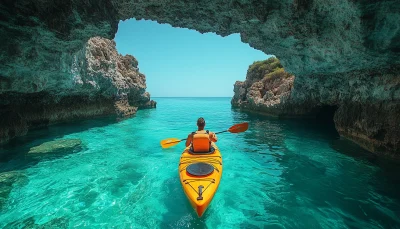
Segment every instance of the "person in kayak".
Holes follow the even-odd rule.
[[[211,142],[217,142],[217,137],[214,133],[207,130],[204,130],[206,123],[204,119],[205,118],[200,117],[197,121],[198,130],[189,134],[186,141],[186,147],[190,145],[191,145],[191,149],[195,152],[209,152],[211,149]]]

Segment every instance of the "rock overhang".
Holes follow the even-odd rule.
[[[196,30],[202,33],[211,32],[224,36],[240,32],[241,40],[254,48],[278,57],[287,71],[296,75],[295,88],[304,82],[305,86],[309,77],[346,79],[353,76],[352,72],[363,74],[368,78],[370,72],[378,72],[382,69],[389,69],[400,65],[400,0],[386,1],[312,0],[237,0],[215,1],[161,0],[140,1],[132,0],[95,0],[54,2],[49,0],[24,0],[16,1],[6,0],[1,2],[0,13],[1,24],[0,31],[0,95],[9,96],[16,94],[35,94],[43,92],[51,96],[61,96],[80,95],[74,84],[74,62],[83,49],[89,38],[99,36],[111,39],[115,36],[119,20],[125,20],[131,18],[152,20],[162,23],[167,23],[175,27],[182,27]],[[399,93],[394,90],[394,95],[389,97],[398,101]],[[394,80],[396,74],[390,73]],[[112,107],[104,107],[108,111]],[[395,117],[395,112],[390,117]]]

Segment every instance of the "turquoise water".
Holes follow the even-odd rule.
[[[0,228],[309,228],[400,228],[400,167],[398,163],[369,154],[357,146],[339,137],[331,125],[324,125],[315,121],[282,120],[239,112],[230,109],[230,98],[156,98],[158,105],[157,109],[139,111],[136,117],[119,122],[104,118],[54,126],[44,130],[33,131],[25,137],[15,140],[1,150],[0,161]],[[183,143],[163,151],[159,145],[160,140],[171,137],[184,138],[195,129],[195,120],[201,115],[207,120],[207,130],[222,131],[234,124],[246,121],[250,124],[249,131],[239,134],[224,133],[219,135],[218,145],[223,155],[224,171],[219,189],[204,216],[199,219],[189,204],[180,186],[177,169],[179,157],[184,147]],[[38,156],[27,155],[30,148],[55,139],[82,139],[82,148]]]

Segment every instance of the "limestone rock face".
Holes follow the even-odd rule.
[[[0,31],[0,93],[10,92],[23,93],[35,93],[43,91],[50,91],[57,94],[62,93],[69,94],[69,90],[74,90],[72,69],[76,53],[82,50],[89,39],[95,35],[112,39],[117,30],[118,20],[117,13],[111,3],[107,0],[75,2],[70,0],[57,2],[46,0],[33,1],[27,0],[16,1],[6,0],[1,2],[0,13],[1,26]]]
[[[247,72],[246,80],[244,82],[236,81],[234,88],[234,96],[231,101],[232,107],[238,107],[242,109],[261,112],[276,116],[287,116],[307,114],[311,111],[303,104],[293,104],[290,98],[295,78],[296,77],[284,71],[282,66],[277,58],[272,57],[267,60],[256,62],[250,66]]]
[[[223,36],[239,32],[243,42],[249,43],[252,47],[277,56],[287,71],[298,76],[307,75],[311,73],[332,73],[366,69],[373,69],[400,63],[400,30],[398,26],[400,17],[400,0],[385,0],[381,1],[319,0],[310,1],[294,0],[275,0],[269,1],[255,0],[206,1],[162,0],[139,1],[129,0],[89,0],[56,2],[48,0],[21,0],[17,1],[5,0],[1,2],[0,12],[3,23],[1,28],[0,57],[2,64],[0,71],[5,84],[11,83],[14,92],[18,87],[23,93],[37,91],[52,84],[59,77],[67,80],[71,75],[70,68],[74,54],[92,37],[99,36],[112,39],[117,30],[118,21],[131,18],[156,20],[161,23],[168,23],[173,26],[194,29],[201,32],[214,32]],[[69,86],[62,84],[62,88]]]
[[[399,67],[388,68],[377,71],[354,71],[332,75],[312,74],[307,77],[297,77],[280,74],[273,80],[270,76],[284,70],[276,67],[279,62],[275,57],[264,61],[257,62],[250,66],[244,82],[237,81],[234,86],[234,96],[231,102],[233,107],[284,117],[291,116],[299,117],[310,116],[317,116],[322,108],[326,106],[333,107],[336,111],[334,115],[335,126],[340,135],[352,140],[372,152],[388,154],[398,154],[400,150],[400,86]],[[270,69],[276,69],[271,74]]]
[[[103,115],[116,115],[120,117],[128,117],[136,113],[138,108],[156,108],[156,102],[150,99],[150,94],[146,91],[146,82],[145,75],[139,72],[137,59],[130,55],[123,56],[117,53],[114,41],[98,37],[90,38],[84,47],[73,55],[68,78],[63,79],[56,75],[52,78],[50,85],[44,83],[39,92],[24,93],[19,82],[11,84],[11,89],[6,87],[0,93],[0,143],[17,136],[24,135],[30,129],[70,120],[93,117]],[[16,85],[14,89],[12,85]]]
[[[352,71],[344,73],[324,75],[325,74],[313,74],[306,77],[296,78],[291,95],[294,104],[308,103],[318,108],[325,105],[333,106],[337,107],[334,117],[335,126],[340,135],[352,140],[370,151],[378,153],[400,155],[400,79],[399,74],[400,70],[400,66],[396,66],[374,70]]]
[[[145,75],[139,72],[138,62],[133,56],[129,55],[123,56],[117,53],[115,41],[93,36],[88,42],[84,51],[84,56],[79,53],[75,56],[72,70],[74,83],[74,88],[81,93],[88,94],[99,94],[104,97],[116,99],[116,101],[125,100],[125,106],[149,108],[155,107],[155,102],[150,102],[150,95],[146,90],[146,79]]]

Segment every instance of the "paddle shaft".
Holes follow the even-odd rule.
[[[188,139],[186,138],[187,139],[182,139],[178,141],[170,142],[165,144],[171,144],[179,142],[186,140]],[[225,130],[223,131],[217,132],[214,134],[219,134],[222,133],[227,132],[230,130]]]
[[[225,130],[223,131],[217,132],[214,134],[220,134],[221,133],[228,132],[230,130]]]
[[[238,133],[246,131],[248,128],[248,123],[241,123],[230,127],[228,130],[226,130],[214,133],[217,134],[223,133],[225,132]],[[173,146],[182,141],[187,140],[187,138],[179,140],[172,139],[170,141],[169,139],[163,140],[161,142],[161,146],[164,148],[166,148],[166,147],[163,146],[169,145],[171,145],[167,147],[167,148]]]

